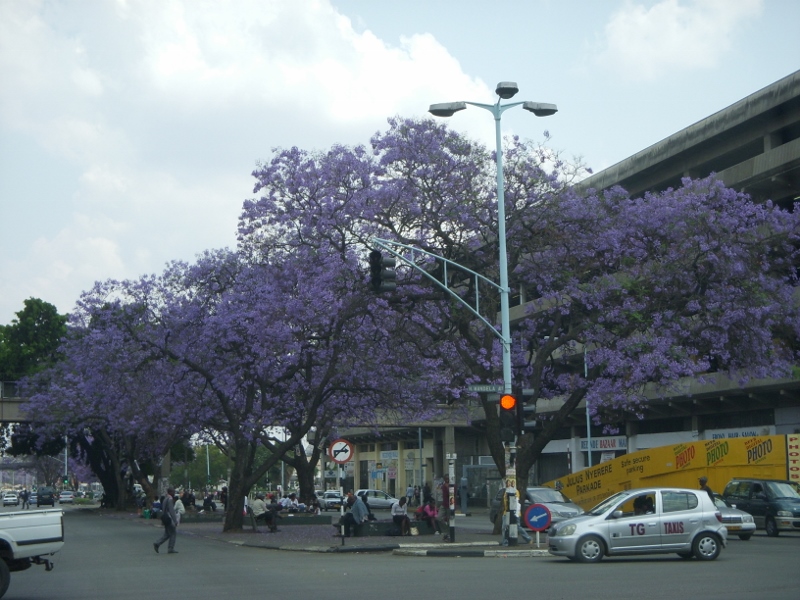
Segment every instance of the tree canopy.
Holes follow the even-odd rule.
[[[312,429],[327,437],[344,427],[408,422],[433,416],[437,403],[462,403],[468,382],[500,382],[501,349],[496,333],[407,263],[398,266],[398,287],[395,293],[379,295],[368,292],[366,256],[375,236],[425,250],[495,279],[498,267],[494,157],[484,147],[432,121],[395,118],[364,147],[334,146],[327,152],[280,149],[254,172],[256,198],[244,201],[235,250],[207,251],[193,263],[173,262],[160,274],[100,283],[83,295],[73,316],[63,362],[44,375],[30,406],[48,428],[87,432],[93,443],[109,435],[104,456],[126,463],[144,454],[156,462],[174,441],[198,435],[217,444],[233,463],[225,530],[241,528],[243,495]],[[518,471],[523,481],[532,462],[584,397],[596,423],[611,423],[623,411],[640,411],[646,386],[666,394],[681,379],[715,371],[741,378],[785,375],[794,363],[798,315],[795,297],[799,217],[771,205],[757,205],[713,179],[685,180],[681,187],[632,199],[621,189],[577,195],[570,186],[577,172],[544,147],[510,137],[505,144],[507,231],[512,292],[527,303],[528,311],[514,323],[514,383],[535,389],[534,399],[561,399],[564,408],[519,441]],[[405,258],[473,303],[475,281],[424,254],[403,251]],[[500,470],[505,469],[495,404],[483,398],[489,443]],[[480,289],[480,312],[495,323],[500,304],[492,289]]]
[[[23,310],[16,313],[16,318],[8,325],[0,325],[0,381],[16,381],[45,368],[55,360],[61,339],[66,333],[67,316],[58,314],[56,307],[40,299],[30,298],[25,300]]]

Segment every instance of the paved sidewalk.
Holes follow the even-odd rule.
[[[270,533],[267,527],[259,527],[256,533],[248,526],[243,532],[223,533],[221,522],[184,522],[178,529],[178,535],[200,536],[226,543],[273,550],[323,553],[390,552],[401,555],[426,556],[483,556],[516,557],[549,556],[546,544],[546,536],[541,536],[541,545],[527,544],[521,543],[516,547],[500,546],[500,538],[489,530],[469,527],[470,520],[477,517],[456,517],[455,542],[444,542],[441,535],[427,535],[398,537],[388,536],[353,537],[342,539],[333,525],[287,525],[280,527],[278,532]],[[120,513],[112,511],[102,511],[107,517],[128,518],[145,526],[162,527],[157,520],[145,520],[132,513]]]

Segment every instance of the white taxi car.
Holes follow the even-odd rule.
[[[676,488],[644,488],[622,491],[608,498],[583,515],[562,521],[551,528],[548,537],[549,553],[582,562],[597,562],[608,556],[675,552],[683,558],[695,557],[700,560],[715,560],[727,542],[727,531],[719,511],[705,491]]]

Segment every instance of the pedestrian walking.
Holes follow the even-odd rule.
[[[177,534],[177,527],[178,519],[175,510],[175,503],[174,498],[175,492],[174,488],[168,488],[166,496],[162,505],[161,518],[165,528],[164,533],[160,539],[153,544],[155,552],[159,554],[159,548],[164,542],[168,542],[168,553],[177,553],[175,546]]]

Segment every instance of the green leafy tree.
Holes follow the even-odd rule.
[[[15,381],[44,369],[57,359],[59,343],[66,333],[67,315],[59,315],[55,306],[39,299],[31,298],[24,301],[24,309],[16,313],[17,317],[10,325],[0,326],[0,381]]]

